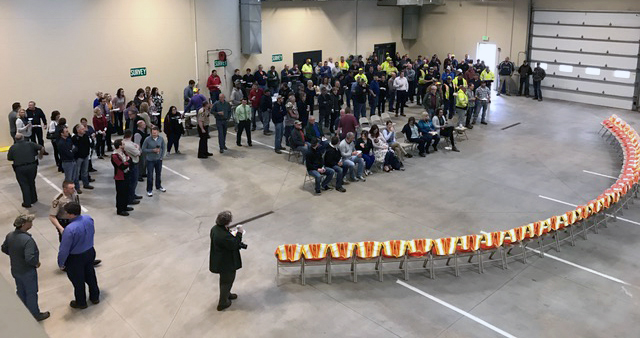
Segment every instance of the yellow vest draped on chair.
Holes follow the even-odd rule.
[[[275,254],[278,260],[282,262],[298,262],[301,258],[301,252],[302,246],[299,244],[286,244],[278,246],[276,250]]]

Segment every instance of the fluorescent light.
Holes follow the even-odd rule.
[[[561,72],[565,72],[569,73],[573,72],[573,66],[567,65],[560,65],[559,67],[559,71]]]
[[[631,73],[629,71],[617,70],[615,71],[614,72],[614,77],[621,78],[626,78],[626,79],[630,78]]]
[[[598,68],[591,67],[587,67],[585,70],[585,74],[590,75],[600,75],[600,69]]]
[[[546,64],[548,63],[540,63],[540,67],[545,70],[547,70],[548,65]]]

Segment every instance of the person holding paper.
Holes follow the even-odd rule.
[[[237,294],[231,293],[232,286],[236,276],[236,271],[242,267],[240,249],[248,247],[242,241],[245,231],[240,224],[236,228],[231,224],[232,218],[232,214],[229,210],[220,212],[216,219],[216,223],[212,228],[210,232],[210,238],[211,240],[209,270],[220,275],[219,283],[220,295],[217,310],[221,311],[231,306],[233,300],[238,298]]]

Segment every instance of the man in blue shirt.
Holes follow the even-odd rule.
[[[194,89],[195,94],[191,97],[189,102],[186,106],[185,109],[185,113],[192,111],[190,110],[194,110],[198,111],[201,107],[202,109],[203,103],[208,100],[207,99],[204,95],[200,94],[198,88]]]
[[[75,300],[70,301],[70,307],[78,309],[83,309],[87,308],[87,301],[85,287],[86,283],[89,288],[89,299],[94,305],[99,303],[99,291],[93,262],[95,261],[96,254],[94,247],[94,237],[95,231],[93,219],[88,215],[80,215],[81,211],[80,205],[74,201],[66,204],[64,208],[67,216],[70,221],[63,233],[58,255],[58,264],[61,269],[65,269],[68,277],[74,288]]]

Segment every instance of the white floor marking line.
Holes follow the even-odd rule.
[[[552,201],[570,206],[575,207],[577,207],[578,206],[567,202],[562,201],[552,198],[540,195],[538,197]],[[633,221],[625,218],[620,217],[616,217],[616,219],[620,220],[637,225],[640,225],[640,222]],[[614,217],[613,215],[609,214],[606,215],[609,217]]]
[[[39,177],[52,187],[55,190],[59,193],[62,193],[62,189],[57,186],[52,182],[40,173],[38,171],[37,176]],[[81,205],[81,210],[84,212],[88,212],[88,211],[85,207]]]
[[[513,338],[517,337],[475,316],[452,305],[436,297],[429,294],[406,283],[397,279],[396,283],[401,285],[421,295],[462,315],[486,327],[506,337]]]
[[[586,173],[594,175],[608,178],[617,180],[618,178],[616,177],[607,175],[594,172],[585,170],[582,171],[585,173]]]
[[[275,150],[275,147],[273,146],[268,145],[264,143],[254,140],[252,140],[252,143],[254,143],[262,145]],[[283,149],[281,149],[281,152],[289,154],[288,153],[290,152]],[[233,135],[237,135],[236,133],[232,132],[228,132],[228,133]],[[246,141],[246,137],[244,136],[243,137]]]
[[[594,270],[577,264],[555,256],[545,253],[543,257],[547,257],[577,268],[599,276],[621,284],[628,285],[632,285],[619,279]],[[540,252],[539,250],[527,247],[527,249],[539,254]],[[480,232],[484,234],[488,233],[484,231]]]
[[[164,165],[162,165],[163,168],[183,178],[187,180],[190,180],[190,178],[179,173]]]

